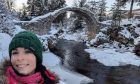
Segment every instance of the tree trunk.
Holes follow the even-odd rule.
[[[133,8],[134,0],[131,1],[130,11],[128,13],[128,19],[132,18],[133,17],[132,10]]]

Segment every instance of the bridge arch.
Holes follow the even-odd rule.
[[[33,19],[30,21],[23,22],[25,21],[20,22],[23,24],[21,24],[24,29],[25,27],[25,29],[33,31],[40,35],[46,34],[48,30],[51,26],[52,22],[61,14],[66,13],[64,12],[71,11],[77,13],[77,14],[83,16],[81,17],[85,17],[85,21],[87,25],[88,29],[88,32],[89,36],[93,37],[91,38],[95,37],[95,34],[99,31],[97,31],[99,26],[97,25],[99,25],[96,19],[95,18],[93,13],[89,10],[85,8],[71,7],[64,7],[66,8],[62,8],[48,14],[43,15]]]
[[[59,9],[59,11],[54,14],[53,17],[52,21],[56,18],[61,14],[66,13],[64,12],[70,11],[74,12],[79,15],[83,17],[85,17],[85,21],[87,25],[89,34],[90,36],[95,37],[96,32],[97,34],[98,27],[98,23],[94,16],[94,14],[92,12],[85,8],[73,7],[67,7],[65,8]]]

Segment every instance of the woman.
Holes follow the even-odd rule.
[[[36,35],[28,31],[24,31],[15,35],[10,44],[9,47],[10,65],[7,64],[7,61],[5,64],[9,66],[6,69],[6,77],[8,83],[6,84],[54,84],[58,81],[56,81],[57,78],[45,68],[46,67],[42,65],[42,46],[40,41]],[[1,76],[1,78],[5,78],[4,76]],[[5,68],[5,65],[4,66]]]

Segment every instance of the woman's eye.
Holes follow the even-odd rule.
[[[30,50],[25,50],[25,53],[32,53],[32,51]]]
[[[19,53],[15,51],[16,52],[12,52],[12,55],[15,55]]]

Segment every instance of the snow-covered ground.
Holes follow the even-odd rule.
[[[120,66],[128,64],[137,65],[135,66],[140,66],[140,58],[133,53],[129,51],[130,52],[120,52],[121,50],[120,51],[116,49],[110,48],[92,48],[84,50],[90,53],[90,55],[91,59],[95,59],[101,63],[107,66]],[[59,57],[58,57],[49,51],[45,51],[47,52],[43,52],[43,64],[49,69],[53,72],[57,74],[60,78],[61,79],[60,84],[86,84],[87,82],[91,82],[94,80],[92,79],[91,79],[78,73],[71,71],[62,66],[61,65]],[[0,60],[4,59],[3,58],[3,57],[8,56],[8,46],[10,41],[12,37],[5,33],[0,33]],[[18,26],[16,26],[16,29],[14,33],[13,31],[13,35],[19,32],[20,31],[25,31]]]
[[[86,49],[86,51],[90,53],[90,55],[91,59],[95,59],[106,66],[121,66],[129,64],[133,65],[140,66],[140,58],[133,53],[131,52],[120,52],[116,49],[110,49],[106,48],[102,49],[98,48],[92,48],[90,49]]]
[[[95,59],[106,66],[120,66],[129,64],[133,65],[140,66],[140,58],[133,53],[131,48],[130,51],[126,51],[117,49],[112,47],[109,44],[108,48],[103,48],[97,47],[99,48],[94,48],[86,49],[85,51],[89,52],[90,54],[91,59]],[[73,71],[71,71],[62,66],[60,62],[60,59],[55,55],[49,51],[45,51],[47,52],[43,52],[43,64],[49,69],[58,75],[60,78],[61,79],[60,84],[87,84],[87,82],[91,82],[95,79],[91,79],[87,77]],[[8,57],[8,47],[9,43],[12,38],[12,37],[5,33],[0,33],[0,60],[4,59],[2,58],[4,57]],[[82,32],[78,32],[74,34],[66,34],[64,31],[64,34],[60,35],[60,38],[64,38],[70,40],[75,40],[79,41],[79,39],[82,40],[86,40],[87,38],[87,36],[85,32],[84,31]],[[125,19],[126,20],[122,20],[121,25],[128,24],[130,24],[131,22],[132,26],[133,26],[137,25],[140,21],[137,20],[133,21],[129,21]],[[126,28],[125,27],[121,34],[128,38],[133,38]],[[58,32],[58,30],[54,28],[51,28],[53,29],[49,32],[52,33],[49,35],[38,36],[40,37],[38,38],[43,38],[47,39],[46,37],[52,36],[50,35]],[[19,32],[22,31],[24,31],[25,30],[19,27],[20,26],[15,26],[15,31],[11,33],[14,35]],[[45,14],[47,15],[40,16],[35,18],[30,22],[34,21],[38,21],[39,19],[44,18],[49,16],[49,14]],[[101,33],[100,33],[96,36],[99,36],[105,39],[108,38],[105,36]],[[139,28],[135,28],[136,33],[139,35],[140,35],[140,30]],[[106,24],[110,25],[110,21],[107,21],[102,23]],[[136,42],[134,43],[140,42],[139,38],[135,39]],[[93,41],[97,40],[96,39],[96,38],[92,40]],[[103,29],[106,30],[106,28]],[[68,30],[63,30],[66,31]],[[50,14],[52,14],[51,12]],[[115,43],[114,44],[115,46]]]

